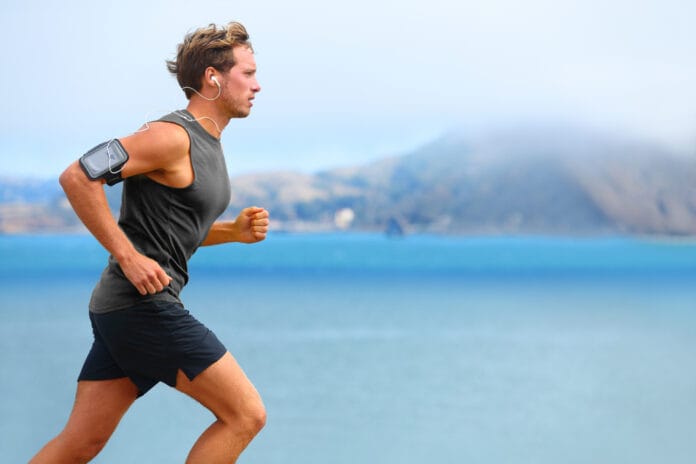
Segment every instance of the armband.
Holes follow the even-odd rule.
[[[93,180],[104,179],[109,186],[113,185],[123,180],[121,176],[121,170],[130,157],[118,139],[113,139],[96,146],[80,157],[79,163],[86,175]]]

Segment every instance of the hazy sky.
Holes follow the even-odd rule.
[[[109,6],[93,1],[4,1],[0,24],[4,61],[0,78],[4,107],[0,127],[0,175],[53,176],[88,149],[107,138],[123,136],[137,129],[144,121],[185,106],[186,101],[164,64],[186,33],[203,25],[239,20],[248,27],[255,50],[261,87],[250,118],[232,121],[222,136],[231,174],[270,169],[317,170],[402,153],[445,132],[458,128],[477,129],[529,121],[561,121],[648,137],[696,153],[696,2],[684,0],[485,0],[371,1],[330,2],[321,0],[271,1],[147,1],[121,0]]]

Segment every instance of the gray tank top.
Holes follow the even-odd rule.
[[[230,183],[220,141],[206,131],[189,112],[180,109],[158,120],[180,125],[187,131],[190,141],[190,157],[194,173],[194,182],[186,188],[169,187],[152,180],[143,174],[124,179],[121,210],[118,223],[138,251],[155,260],[173,280],[160,294],[142,296],[125,276],[115,258],[110,256],[106,267],[92,294],[89,309],[95,313],[104,313],[127,308],[142,302],[157,300],[179,302],[179,293],[188,281],[187,262],[206,237],[212,224],[229,205],[230,197]]]

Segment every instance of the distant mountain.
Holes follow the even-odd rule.
[[[446,136],[403,156],[390,158],[366,165],[308,174],[289,172],[269,172],[232,178],[232,202],[226,216],[233,217],[239,209],[253,204],[266,207],[271,213],[275,229],[308,231],[342,229],[444,233],[453,234],[631,234],[696,235],[696,159],[677,156],[660,147],[637,141],[599,135],[566,128],[498,132],[482,137]],[[0,180],[0,231],[75,229],[80,226],[56,183],[48,184]],[[107,189],[116,210],[119,189]],[[36,223],[37,216],[43,218],[41,224]]]
[[[0,233],[65,232],[83,232],[85,229],[73,211],[58,182],[57,178],[48,180],[0,178]],[[121,187],[114,189],[107,189],[107,196],[114,212],[119,208]]]
[[[312,175],[289,173],[270,173],[238,177],[233,182],[233,208],[253,203],[266,206],[276,220],[291,227],[306,224],[331,224],[337,212],[349,207],[354,216],[351,228],[382,231],[395,219],[405,230],[457,234],[604,234],[611,233],[696,235],[696,160],[677,157],[661,148],[634,141],[617,139],[579,131],[559,130],[503,132],[475,139],[454,135],[447,136],[404,156],[387,159],[365,166],[327,171]]]
[[[20,179],[4,178],[0,177],[0,204],[17,203],[23,203],[27,204],[36,203],[44,203],[53,201],[57,197],[62,195],[57,179],[46,180],[28,179]]]

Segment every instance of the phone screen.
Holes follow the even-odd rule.
[[[109,172],[116,173],[128,159],[128,155],[118,140],[114,139],[113,140],[99,144],[80,158],[80,162],[88,174],[90,178],[95,179],[100,177]]]

